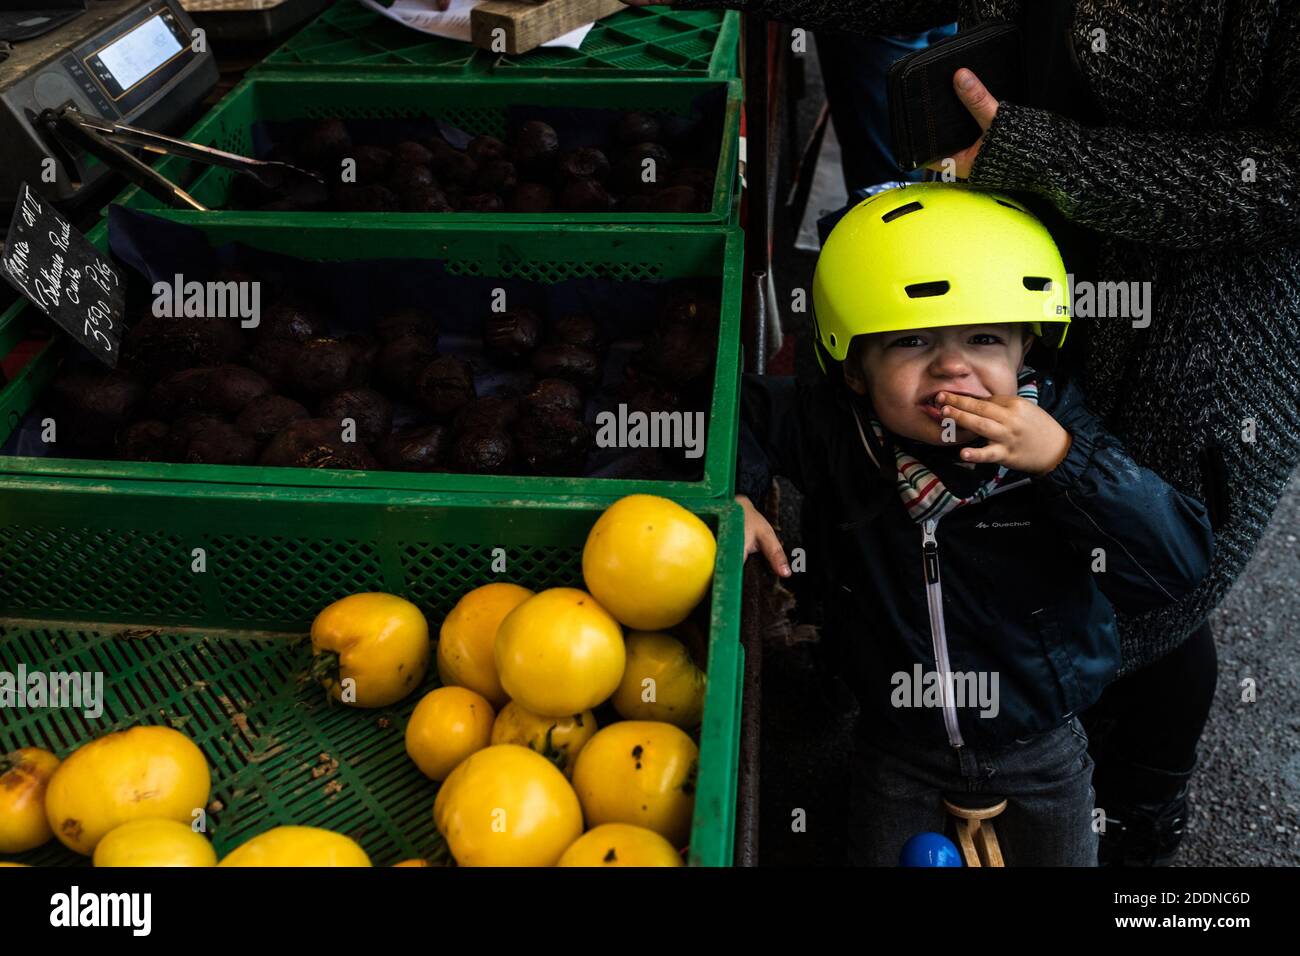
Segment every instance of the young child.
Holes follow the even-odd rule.
[[[896,866],[904,841],[922,831],[946,832],[943,793],[996,793],[1009,801],[996,826],[1007,865],[1095,865],[1097,848],[1087,739],[1077,714],[1095,702],[1120,665],[1115,609],[1141,612],[1189,593],[1205,573],[1214,543],[1204,507],[1136,464],[1084,406],[1078,388],[1024,364],[1033,341],[1059,348],[1069,322],[1065,270],[1047,229],[1014,199],[950,184],[924,184],[885,191],[859,204],[835,226],[820,255],[813,284],[817,348],[826,378],[807,388],[790,379],[745,376],[737,490],[745,512],[747,554],[760,549],[779,575],[790,575],[789,563],[768,522],[757,511],[773,474],[785,475],[804,493],[804,558],[824,607],[823,642],[862,706],[854,768],[850,852],[857,864]]]

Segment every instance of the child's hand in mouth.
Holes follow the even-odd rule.
[[[1072,439],[1069,433],[1048,413],[1036,404],[1018,396],[992,396],[977,398],[953,391],[940,391],[934,398],[939,420],[951,418],[957,426],[989,440],[984,447],[961,449],[961,460],[976,463],[995,463],[1032,475],[1047,474],[1057,467],[1069,451]]]
[[[942,412],[942,403],[940,399],[940,395],[963,395],[974,398],[979,398],[988,396],[974,396],[969,393],[953,391],[937,391],[919,403],[923,411],[936,422],[941,422],[947,417]]]

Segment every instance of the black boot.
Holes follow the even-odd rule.
[[[1096,806],[1105,812],[1105,828],[1099,835],[1099,866],[1115,866],[1153,867],[1170,865],[1182,841],[1189,810],[1188,795],[1189,781],[1193,771],[1172,772],[1130,763],[1112,763],[1103,770],[1100,764],[1093,783],[1097,795]]]

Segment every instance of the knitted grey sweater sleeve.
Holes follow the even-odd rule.
[[[1227,245],[1266,245],[1300,240],[1300,3],[1281,3],[1272,31],[1273,42],[1263,66],[1272,111],[1223,129],[1211,114],[1203,127],[1190,131],[1123,126],[1087,127],[1052,113],[1011,102],[1003,102],[972,169],[971,183],[992,188],[1034,191],[1047,197],[1069,219],[1112,237],[1182,249],[1205,249]],[[730,7],[800,25],[832,28],[860,34],[916,31],[960,19],[964,25],[1006,15],[1016,4],[1003,0],[683,0],[673,5],[684,8]],[[1115,78],[1119,85],[1160,89],[1167,76]],[[1122,72],[1131,66],[1117,57],[1112,70]]]
[[[954,22],[962,5],[958,0],[679,0],[671,5],[679,9],[702,9],[731,8],[796,25],[832,29],[858,34],[917,32]]]
[[[1189,131],[1136,129],[1116,126],[1089,128],[1049,112],[1002,102],[971,170],[971,184],[1003,189],[1024,189],[1045,195],[1069,219],[1111,236],[1182,249],[1285,243],[1300,240],[1300,6],[1293,7],[1290,23],[1280,23],[1266,68],[1274,114],[1238,128]]]

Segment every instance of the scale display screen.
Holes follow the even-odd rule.
[[[116,99],[184,50],[181,42],[162,16],[155,16],[143,22],[137,27],[98,51],[92,58],[91,65],[99,79],[104,82],[110,93]]]

